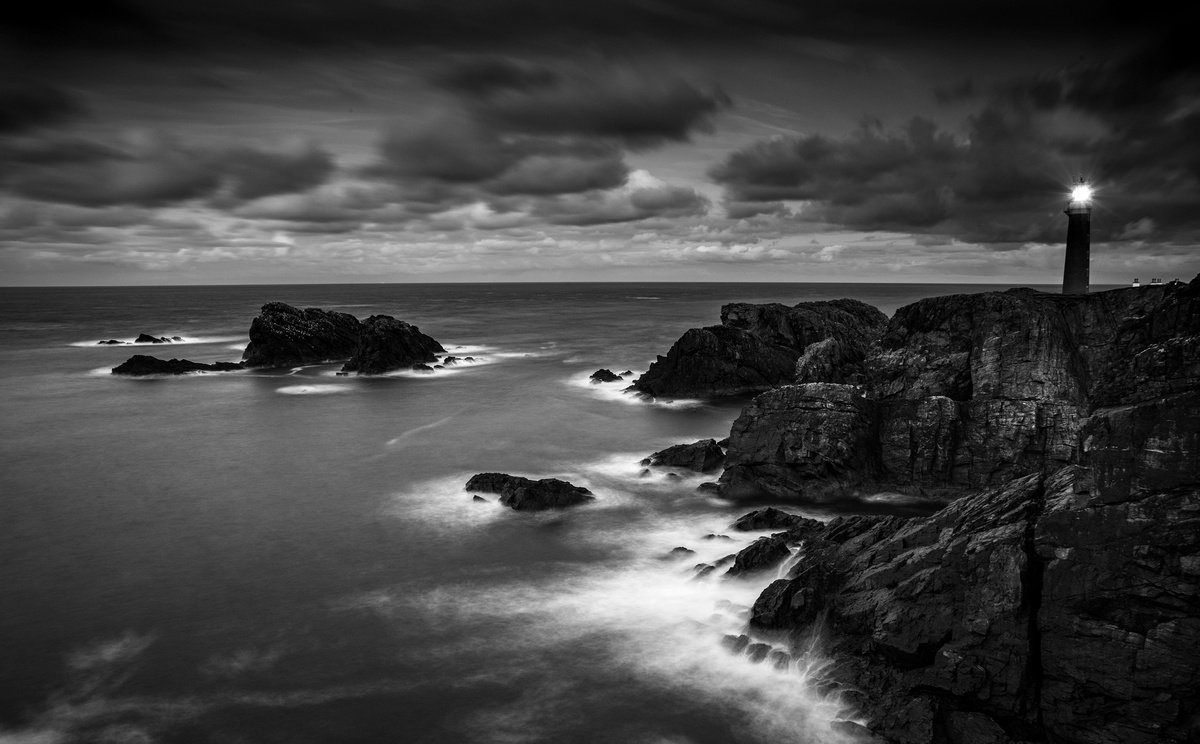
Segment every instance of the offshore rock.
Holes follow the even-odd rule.
[[[533,511],[574,506],[591,501],[595,498],[589,490],[559,479],[546,478],[535,481],[524,477],[500,473],[490,472],[475,475],[469,479],[465,487],[468,492],[498,493],[500,503],[517,511]]]
[[[831,338],[862,352],[881,331],[888,319],[875,308],[855,300],[838,300],[800,303],[796,305],[735,303],[724,306],[721,312],[722,325],[689,330],[632,385],[634,389],[650,395],[666,397],[713,397],[736,396],[762,392],[794,380],[798,358],[811,344]]]
[[[719,447],[714,439],[705,439],[693,443],[676,445],[654,453],[640,463],[644,465],[648,465],[684,468],[703,473],[713,471],[720,467],[725,459],[724,451]]]
[[[606,368],[601,368],[590,375],[589,379],[593,384],[598,383],[617,382],[622,380],[621,376]]]
[[[163,360],[147,355],[134,355],[130,359],[111,370],[112,374],[135,376],[158,375],[177,375],[195,372],[218,371],[235,371],[243,368],[242,363],[220,362],[209,364],[177,359]]]
[[[153,344],[172,343],[171,339],[164,337],[155,337],[145,333],[140,333],[133,343],[140,344],[150,343]]]
[[[342,372],[355,372],[359,374],[376,374],[412,366],[418,363],[437,362],[445,350],[436,340],[421,332],[418,327],[386,315],[374,315],[361,322],[357,345],[354,354],[342,368]]]
[[[259,316],[254,319],[249,330],[250,341],[243,354],[243,363],[249,367],[282,367],[344,360],[350,358],[358,350],[360,322],[353,315],[314,308],[301,310],[281,302],[272,302],[264,305]]]

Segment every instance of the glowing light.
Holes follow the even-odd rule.
[[[1072,201],[1077,202],[1088,202],[1091,200],[1093,193],[1092,187],[1083,183],[1081,183],[1073,188],[1071,194]]]

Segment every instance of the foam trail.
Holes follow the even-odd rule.
[[[119,348],[128,346],[161,348],[165,349],[177,346],[225,343],[236,341],[243,341],[242,345],[238,349],[245,348],[245,336],[216,336],[214,337],[181,337],[182,340],[165,343],[136,343],[133,338],[115,339],[122,343],[114,345],[103,344],[99,342],[110,339],[99,339],[87,341],[71,342],[69,346],[81,348]]]
[[[314,384],[312,385],[291,385],[278,388],[275,392],[282,394],[293,395],[315,395],[353,392],[356,388],[352,385],[324,384]]]
[[[433,429],[443,425],[454,419],[462,410],[436,421],[410,429],[387,441],[387,446],[393,446],[412,436],[421,432]]]
[[[644,405],[677,409],[702,407],[707,405],[705,401],[697,399],[658,399],[636,392],[627,392],[626,388],[637,378],[631,378],[612,383],[594,382],[590,379],[591,372],[583,371],[568,378],[563,382],[570,387],[581,388],[604,400],[624,403],[631,405]]]

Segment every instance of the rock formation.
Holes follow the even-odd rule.
[[[314,308],[301,310],[281,302],[272,302],[264,305],[259,316],[254,319],[249,330],[250,341],[243,354],[244,365],[251,367],[282,367],[345,360],[355,353],[359,346],[360,323],[353,315]]]
[[[385,315],[373,315],[362,321],[354,354],[342,368],[342,372],[355,372],[359,374],[377,374],[422,363],[436,362],[445,350],[436,340],[420,332],[418,327]]]
[[[863,384],[845,384],[846,374],[814,362],[804,367],[808,383],[776,388],[756,398],[733,425],[720,492],[733,499],[758,496],[812,500],[887,489],[942,498],[1008,481],[1028,473],[1047,474],[1076,461],[1077,439],[1089,416],[1104,407],[1125,405],[1189,390],[1200,380],[1200,280],[1190,284],[1164,285],[1071,296],[1022,290],[931,298],[899,309],[862,363]]]
[[[884,480],[914,489],[953,488],[962,496],[928,517],[847,516],[808,529],[789,575],[770,584],[753,606],[750,628],[754,635],[802,646],[815,638],[834,663],[828,685],[851,694],[876,740],[901,744],[1195,742],[1200,736],[1200,499],[1200,276],[1189,285],[1166,285],[1068,297],[1023,291],[937,298],[900,309],[867,362],[865,386],[818,382],[773,390],[757,399],[734,427],[722,490],[755,489],[782,497],[873,487]]]
[[[589,379],[593,384],[600,383],[604,383],[621,381],[622,377],[614,373],[610,370],[606,368],[601,368],[591,374]]]
[[[142,355],[134,355],[125,362],[111,370],[112,374],[135,376],[158,375],[176,375],[194,372],[213,371],[235,371],[243,368],[242,363],[224,362],[218,362],[209,364],[177,359],[162,360],[152,356]]]
[[[147,344],[145,343],[155,344],[172,343],[172,340],[165,337],[155,337],[145,333],[140,333],[136,338],[133,343],[138,344]]]
[[[632,385],[633,389],[649,395],[665,397],[720,397],[762,392],[792,381],[797,371],[797,362],[811,344],[835,338],[840,353],[862,357],[866,348],[883,328],[887,318],[874,307],[855,300],[842,299],[832,301],[802,302],[790,308],[784,305],[736,303],[723,306],[721,313],[721,325],[689,330]],[[844,373],[852,378],[856,373],[846,366]]]
[[[640,462],[643,465],[684,468],[703,473],[714,471],[725,462],[725,454],[713,438],[692,443],[675,445],[654,453]]]
[[[416,326],[385,315],[372,316],[361,322],[351,314],[312,308],[302,310],[280,302],[263,305],[260,315],[252,322],[249,332],[250,341],[243,354],[243,363],[249,367],[284,367],[347,360],[342,369],[343,373],[373,374],[420,365],[432,372],[427,362],[436,362],[445,350],[436,340],[420,332]]]
[[[500,503],[519,511],[532,511],[573,506],[585,503],[595,498],[589,490],[559,479],[546,478],[535,481],[524,477],[500,473],[491,472],[477,474],[469,479],[465,487],[468,492],[498,493]]]

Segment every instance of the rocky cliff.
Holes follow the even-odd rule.
[[[861,384],[849,384],[826,349],[814,349],[801,360],[804,384],[772,390],[756,399],[733,425],[721,492],[728,497],[819,498],[833,490],[841,494],[874,490],[896,490],[941,497],[999,484],[1028,473],[1049,473],[1077,461],[1078,436],[1089,416],[1106,407],[1131,404],[1195,389],[1200,379],[1200,281],[1068,296],[1023,290],[930,298],[899,309],[853,373],[862,375]]]
[[[1022,291],[936,298],[900,309],[866,359],[864,385],[817,381],[779,388],[756,398],[733,427],[722,489],[782,498],[829,498],[888,485],[913,491],[948,489],[961,496],[930,517],[841,517],[810,532],[792,571],[765,589],[752,610],[751,631],[765,639],[805,644],[815,638],[835,663],[829,684],[851,690],[875,740],[908,744],[1100,743],[1200,742],[1200,470],[1200,276],[1194,282],[1067,297]]]

